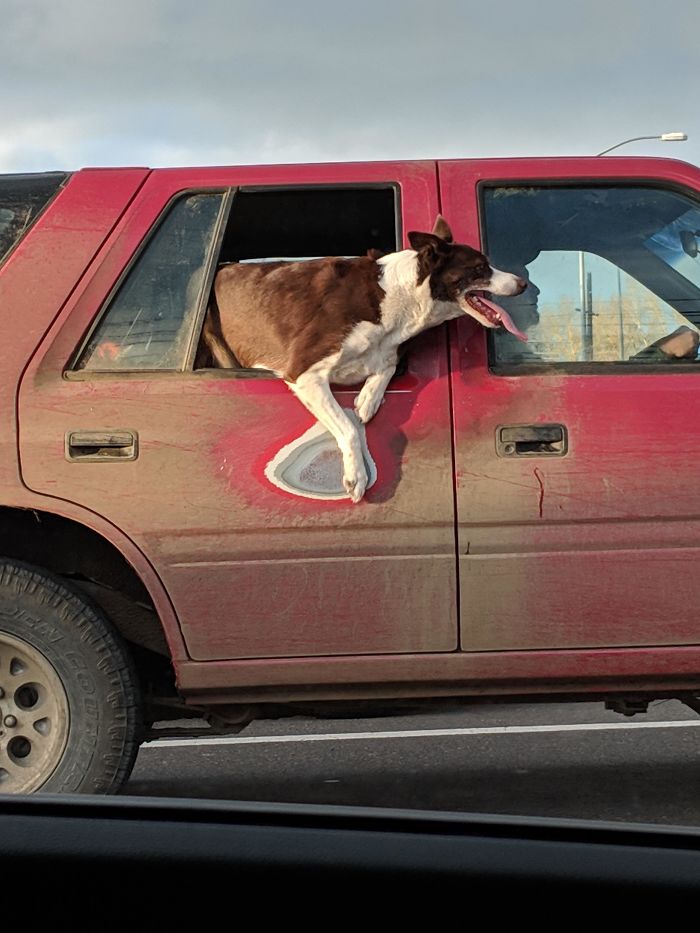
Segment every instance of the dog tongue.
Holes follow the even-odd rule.
[[[508,331],[522,341],[527,342],[528,338],[523,332],[519,330],[506,310],[500,306],[481,296],[480,301],[490,309],[496,316],[499,321],[504,327]]]

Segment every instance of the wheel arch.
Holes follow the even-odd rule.
[[[33,507],[0,505],[0,556],[23,561],[73,581],[100,605],[123,637],[128,641],[170,658],[174,663],[187,657],[175,611],[167,593],[151,564],[134,543],[111,524],[91,513],[77,517],[57,511]]]

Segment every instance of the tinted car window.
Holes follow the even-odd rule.
[[[195,317],[201,301],[206,269],[211,254],[217,222],[225,196],[224,192],[188,194],[173,205],[145,247],[110,301],[103,316],[79,358],[77,368],[91,370],[177,370],[183,368]]]
[[[492,338],[495,364],[654,361],[666,358],[654,345],[680,330],[688,333],[688,353],[668,358],[686,362],[694,360],[700,316],[700,211],[691,199],[677,192],[647,186],[490,187],[484,194],[485,220],[489,254],[496,266],[524,275],[531,284],[523,295],[502,302],[529,338],[526,345],[500,330]]]
[[[2,263],[31,227],[50,200],[69,177],[66,173],[34,174],[0,175],[0,264]]]

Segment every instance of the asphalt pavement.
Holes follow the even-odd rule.
[[[628,718],[607,710],[600,703],[475,706],[453,712],[375,719],[337,720],[292,719],[255,721],[237,736],[161,738],[143,746],[125,793],[132,795],[353,805],[446,810],[693,825],[700,825],[700,718],[676,700],[654,702],[646,714]]]

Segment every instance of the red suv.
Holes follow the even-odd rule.
[[[653,697],[678,696],[693,705],[700,690],[700,498],[698,328],[700,321],[700,169],[676,161],[612,157],[172,169],[124,168],[0,178],[0,791],[114,791],[128,776],[139,744],[157,721],[205,716],[214,731],[237,731],[254,717],[416,708],[423,700],[538,695],[604,699],[622,712],[639,711]],[[446,217],[458,241],[482,248],[496,267],[528,277],[527,291],[502,303],[529,339],[526,345],[505,331],[487,332],[467,316],[413,340],[366,435],[371,485],[359,506],[345,498],[336,446],[282,382],[267,371],[212,368],[199,342],[215,271],[223,263],[402,249],[409,230],[430,230],[439,211]],[[342,388],[335,397],[350,408],[357,390]]]

